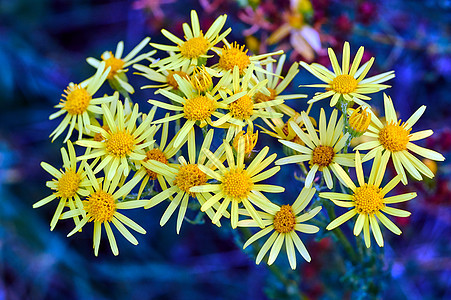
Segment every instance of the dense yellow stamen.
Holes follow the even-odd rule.
[[[275,214],[273,222],[274,228],[277,232],[282,233],[287,233],[293,230],[296,223],[295,219],[295,215],[290,205],[283,205],[277,213]]]
[[[81,86],[76,84],[72,87],[68,87],[65,91],[66,95],[62,95],[67,99],[61,100],[60,104],[62,104],[64,109],[71,115],[80,115],[86,111],[90,103],[92,96],[88,93],[86,89],[81,87]]]
[[[257,142],[258,138],[258,131],[255,133],[250,132],[246,133],[245,131],[240,131],[235,137],[232,143],[233,148],[237,151],[238,149],[238,144],[240,137],[244,137],[245,151],[245,155],[249,155],[254,148]]]
[[[210,46],[210,44],[208,40],[203,36],[202,32],[201,32],[199,37],[194,37],[186,41],[180,46],[178,46],[180,49],[182,56],[192,59],[193,58],[197,58],[202,55],[206,54]]]
[[[353,111],[353,112],[349,118],[349,125],[352,130],[356,133],[361,134],[365,133],[371,121],[371,113],[366,111],[367,107],[363,108],[363,110],[361,106],[360,107]]]
[[[83,201],[83,205],[85,210],[90,217],[89,221],[102,222],[107,222],[105,221],[112,222],[113,216],[116,211],[116,204],[112,195],[102,190],[99,190],[87,197],[87,201]]]
[[[175,89],[178,89],[178,84],[174,77],[174,75],[178,75],[182,78],[190,79],[187,73],[182,71],[168,71],[168,75],[166,77],[167,83]]]
[[[193,87],[199,92],[204,92],[210,89],[211,89],[213,83],[212,78],[208,73],[204,65],[202,65],[202,68],[198,67],[195,68],[193,73],[190,79],[190,81]]]
[[[229,110],[231,114],[234,118],[241,119],[247,119],[251,117],[253,113],[253,108],[254,104],[252,99],[247,95],[244,95],[244,96],[233,102],[229,104]]]
[[[167,165],[168,163],[168,161],[165,155],[161,150],[156,148],[157,149],[152,149],[146,152],[146,158],[143,160],[146,162],[149,160],[153,160],[158,161]],[[147,174],[149,175],[150,179],[155,180],[157,177],[158,173],[148,169],[146,169]]]
[[[321,145],[319,145],[314,149],[312,154],[312,158],[310,161],[310,165],[319,165],[320,169],[320,170],[324,167],[328,166],[332,163],[335,153],[333,147]]]
[[[57,191],[56,195],[62,198],[71,198],[75,196],[77,190],[78,190],[80,182],[80,176],[74,171],[70,169],[68,169],[63,173],[62,177],[58,180],[57,185]]]
[[[265,93],[260,92],[256,93],[254,97],[254,99],[255,103],[268,102],[266,101],[274,100],[277,95],[275,90],[271,88],[267,88],[270,93],[270,95],[269,96],[264,94]]]
[[[238,200],[246,198],[252,189],[253,187],[253,183],[250,178],[246,170],[240,169],[232,169],[224,175],[222,183],[222,189],[224,193],[228,196],[232,197],[234,200]]]
[[[244,71],[250,63],[250,59],[247,53],[248,49],[244,50],[245,46],[240,46],[235,42],[229,46],[231,47],[224,46],[222,53],[219,60],[219,67],[226,70],[233,70],[234,66],[238,66],[240,74],[241,76],[244,72]]]
[[[211,117],[212,113],[216,110],[216,104],[215,100],[211,99],[206,96],[198,96],[190,99],[186,99],[186,103],[184,104],[184,108],[185,118],[196,121],[200,121],[205,120]]]
[[[355,204],[356,209],[359,214],[374,214],[384,207],[383,200],[383,196],[381,193],[381,189],[375,186],[366,184],[360,187],[357,187],[353,196]]]
[[[197,164],[188,164],[186,165],[182,165],[179,170],[173,183],[175,185],[179,187],[183,191],[191,195],[192,197],[196,197],[196,194],[189,191],[190,188],[196,186],[203,185],[207,182],[207,178],[205,173],[204,173],[198,168]]]
[[[106,59],[105,59],[105,55],[102,55],[101,57],[103,61],[105,61],[105,69],[108,69],[106,68],[111,67],[110,71],[107,77],[107,79],[113,79],[113,78],[117,73],[118,71],[123,69],[124,61],[121,59],[114,56],[110,50],[109,55],[110,56]]]
[[[338,93],[343,94],[348,94],[354,92],[357,87],[358,83],[356,79],[353,76],[345,74],[346,75],[339,75],[333,79],[334,80],[330,83],[331,89]]]
[[[390,122],[392,123],[387,124],[384,128],[380,130],[379,135],[379,141],[384,148],[390,151],[395,152],[405,150],[407,149],[407,145],[409,141],[409,136],[411,129],[407,130],[404,128],[405,124],[400,124],[401,121],[399,119],[398,123]]]
[[[117,157],[121,157],[129,154],[133,149],[135,145],[135,140],[133,136],[126,130],[122,131],[119,131],[115,133],[112,133],[110,138],[106,142],[106,151],[110,154]]]

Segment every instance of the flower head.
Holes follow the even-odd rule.
[[[123,176],[128,176],[130,169],[128,159],[134,162],[143,160],[146,156],[143,149],[153,143],[153,140],[144,142],[147,138],[157,128],[153,127],[149,128],[152,118],[147,118],[136,128],[136,123],[138,115],[138,104],[135,104],[133,111],[127,124],[125,122],[122,103],[119,102],[117,108],[118,110],[116,120],[113,118],[113,114],[107,106],[103,104],[102,107],[107,123],[109,131],[104,130],[102,127],[94,126],[90,127],[92,131],[100,133],[103,137],[103,141],[85,140],[79,140],[76,144],[95,149],[91,153],[78,157],[78,160],[85,160],[100,157],[101,161],[94,170],[95,174],[104,169],[108,180],[113,180]]]
[[[355,102],[360,105],[368,105],[362,100],[371,100],[371,98],[364,95],[374,93],[387,88],[391,86],[382,83],[395,77],[394,71],[387,72],[371,77],[364,79],[371,67],[374,61],[374,57],[364,64],[359,69],[359,65],[363,56],[364,48],[360,47],[351,66],[350,63],[350,47],[348,42],[345,42],[343,49],[343,56],[342,67],[340,67],[335,54],[331,48],[328,49],[329,56],[334,72],[330,71],[323,66],[315,63],[309,65],[303,62],[300,63],[305,69],[324,82],[325,84],[302,85],[308,87],[321,87],[327,90],[322,93],[318,93],[307,103],[313,103],[322,99],[332,96],[330,103],[331,107],[335,106],[340,98],[343,97],[345,101],[351,102]]]
[[[387,206],[387,204],[397,203],[407,201],[416,197],[416,193],[408,193],[389,197],[385,197],[401,180],[401,175],[396,176],[383,188],[380,187],[385,172],[386,164],[388,157],[386,154],[382,155],[380,149],[376,155],[368,182],[365,184],[363,170],[359,152],[357,151],[355,155],[357,177],[359,186],[357,187],[347,174],[343,171],[339,171],[339,178],[345,185],[351,189],[352,195],[340,193],[328,192],[319,193],[319,197],[329,199],[339,207],[353,208],[334,220],[326,228],[331,231],[356,215],[358,215],[354,228],[354,233],[357,237],[363,229],[364,233],[365,244],[369,248],[371,244],[370,237],[370,226],[377,244],[382,248],[384,244],[383,239],[378,220],[391,231],[397,235],[401,234],[401,230],[383,213],[399,217],[406,217],[410,215],[410,212]]]
[[[64,114],[67,114],[54,131],[50,135],[53,142],[69,125],[69,129],[63,142],[66,142],[72,134],[75,127],[79,130],[78,139],[82,138],[83,133],[90,133],[89,127],[90,123],[90,116],[103,113],[98,104],[113,102],[118,100],[118,93],[116,93],[112,96],[106,96],[98,98],[93,98],[93,96],[105,81],[108,75],[110,68],[105,69],[105,63],[101,63],[98,68],[94,76],[86,80],[79,84],[70,83],[62,96],[66,99],[61,99],[59,104],[54,107],[61,109],[51,115],[48,119],[52,120]]]
[[[114,255],[118,255],[119,251],[117,245],[110,223],[112,223],[123,236],[134,245],[139,244],[136,239],[123,224],[144,235],[146,232],[142,227],[118,211],[121,209],[131,209],[143,207],[148,202],[139,200],[126,201],[122,202],[118,200],[127,195],[139,181],[134,178],[118,189],[118,181],[111,181],[106,179],[102,182],[96,178],[90,166],[85,163],[85,168],[90,182],[89,192],[86,198],[83,202],[83,206],[66,214],[80,214],[84,217],[67,236],[71,236],[84,227],[89,222],[94,222],[93,246],[95,255],[98,255],[101,237],[102,225],[104,225],[110,245],[112,251]]]
[[[264,172],[259,173],[264,169],[275,159],[276,153],[264,159],[270,148],[268,147],[263,148],[260,152],[246,168],[244,163],[245,151],[245,142],[243,137],[239,140],[236,162],[234,157],[232,148],[227,141],[222,142],[225,150],[228,167],[224,166],[217,156],[207,149],[203,150],[209,159],[218,169],[217,171],[212,171],[204,165],[199,165],[200,170],[211,176],[218,183],[210,183],[191,188],[190,192],[214,192],[213,196],[206,198],[207,201],[202,205],[201,210],[204,211],[222,199],[223,200],[212,220],[214,224],[218,222],[231,203],[231,222],[232,228],[236,228],[239,214],[238,209],[241,203],[251,217],[256,221],[259,226],[263,227],[263,222],[252,204],[262,208],[274,209],[276,206],[267,199],[261,192],[279,193],[284,191],[284,187],[257,183],[276,174],[280,169],[280,167],[274,167]]]
[[[297,143],[284,140],[278,140],[284,145],[300,153],[299,154],[280,159],[275,164],[280,165],[291,163],[297,163],[309,161],[310,169],[305,180],[305,187],[311,187],[317,170],[322,172],[327,185],[330,190],[333,186],[333,181],[331,176],[330,169],[337,177],[339,172],[343,170],[340,166],[354,166],[354,161],[351,154],[343,154],[339,153],[346,144],[350,133],[341,136],[343,125],[343,116],[337,123],[337,110],[333,111],[327,127],[326,126],[326,119],[324,109],[321,109],[319,123],[319,138],[316,132],[311,121],[304,111],[301,115],[304,123],[307,129],[307,134],[294,122],[290,121],[291,128],[296,132],[297,136],[301,139],[305,146],[301,145]]]
[[[199,60],[205,59],[209,57],[207,54],[209,50],[213,49],[215,45],[222,41],[231,31],[230,28],[225,31],[220,33],[227,19],[227,15],[222,15],[218,17],[204,35],[200,27],[198,16],[195,10],[191,10],[191,18],[192,28],[186,23],[183,24],[183,29],[185,36],[185,41],[184,41],[168,31],[164,29],[161,31],[163,35],[176,44],[176,46],[163,45],[159,44],[151,43],[152,46],[160,50],[169,51],[176,53],[175,55],[167,57],[154,64],[162,69],[172,69],[180,66],[187,62],[191,65],[197,65]]]
[[[422,180],[422,174],[429,178],[433,178],[434,174],[429,168],[410,152],[413,152],[431,160],[442,161],[445,159],[442,154],[419,146],[411,142],[426,138],[433,134],[433,130],[425,130],[413,133],[411,132],[412,128],[425,111],[426,106],[421,106],[407,121],[403,123],[397,118],[393,103],[390,97],[384,94],[385,122],[381,122],[373,113],[371,119],[372,123],[364,135],[372,140],[363,143],[354,148],[354,150],[370,150],[363,159],[365,161],[371,159],[376,155],[377,151],[382,150],[387,157],[386,164],[391,156],[397,173],[402,175],[402,182],[407,185],[407,178],[405,168],[416,180]]]
[[[83,166],[77,168],[75,151],[70,139],[67,144],[68,152],[65,148],[61,148],[61,152],[63,160],[63,166],[64,170],[58,170],[46,162],[42,162],[41,165],[43,169],[56,178],[47,182],[47,186],[56,192],[33,204],[33,208],[38,208],[58,198],[60,199],[50,224],[50,230],[54,229],[61,215],[65,206],[72,210],[78,207],[82,207],[80,196],[86,196],[90,193],[86,189],[89,184],[89,181],[83,168]],[[78,216],[72,216],[76,225],[80,222]]]
[[[243,247],[245,248],[264,236],[272,232],[270,236],[263,245],[257,255],[256,263],[259,264],[267,252],[271,249],[267,265],[271,265],[276,259],[284,243],[287,256],[292,269],[296,269],[296,256],[295,247],[305,260],[310,262],[311,258],[305,246],[299,237],[297,232],[312,234],[318,232],[319,228],[315,226],[303,223],[311,219],[317,215],[322,208],[318,206],[307,212],[300,214],[310,202],[316,191],[314,188],[303,188],[296,200],[292,205],[283,205],[280,207],[276,206],[273,210],[264,210],[267,212],[258,212],[265,227],[256,233],[247,240]],[[238,226],[243,227],[258,227],[257,223],[251,219],[238,221]]]

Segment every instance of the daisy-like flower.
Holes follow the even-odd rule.
[[[389,182],[385,187],[381,188],[380,187],[385,172],[386,164],[388,157],[387,153],[381,156],[381,151],[379,150],[373,163],[368,183],[365,183],[363,170],[359,152],[355,153],[356,170],[359,187],[356,186],[347,173],[342,170],[339,171],[339,175],[342,182],[353,191],[353,195],[348,194],[329,192],[324,192],[319,194],[320,197],[331,200],[339,207],[353,208],[334,220],[327,226],[328,231],[336,228],[356,215],[358,215],[354,228],[354,235],[358,236],[363,228],[365,244],[369,248],[371,244],[370,235],[370,226],[377,244],[382,248],[384,243],[378,220],[386,227],[395,234],[400,235],[401,231],[384,213],[398,217],[406,217],[410,216],[410,212],[388,206],[386,205],[410,200],[416,197],[415,192],[398,195],[385,198],[386,194],[392,190],[401,180],[401,175],[398,175]]]
[[[74,215],[82,214],[83,218],[67,236],[71,236],[84,227],[89,222],[94,222],[93,239],[93,246],[95,254],[97,257],[101,238],[102,225],[104,225],[113,255],[118,255],[119,252],[113,232],[110,225],[111,222],[117,229],[128,241],[134,245],[139,244],[136,239],[124,225],[124,224],[139,233],[144,234],[147,233],[142,227],[124,215],[118,212],[118,209],[133,209],[142,207],[148,202],[140,200],[121,202],[118,200],[127,195],[139,181],[134,178],[129,181],[118,190],[118,180],[111,181],[107,179],[101,182],[96,178],[90,166],[85,163],[86,172],[90,183],[88,195],[81,208],[63,214],[62,219]]]
[[[218,72],[223,72],[232,71],[236,65],[239,70],[239,75],[241,76],[245,74],[246,70],[250,65],[254,64],[259,63],[259,65],[265,65],[270,62],[274,61],[271,56],[284,54],[282,49],[278,51],[254,56],[249,56],[247,53],[249,49],[245,49],[245,45],[241,46],[235,42],[231,44],[226,40],[224,38],[224,47],[221,49],[217,48],[213,49],[219,56],[219,62],[211,67]],[[267,71],[259,66],[255,67],[256,72],[261,72],[266,73]]]
[[[148,117],[136,128],[136,122],[138,114],[138,104],[135,104],[130,120],[125,124],[123,109],[123,104],[119,102],[117,108],[118,110],[116,120],[113,118],[113,114],[105,104],[102,104],[102,108],[109,130],[108,132],[101,127],[95,126],[90,126],[91,130],[101,134],[103,138],[103,141],[85,140],[79,140],[76,144],[94,149],[91,153],[78,157],[77,160],[86,160],[100,157],[101,161],[94,170],[95,175],[101,170],[105,169],[106,178],[109,180],[119,180],[122,175],[128,176],[130,169],[128,159],[135,162],[139,162],[147,157],[143,149],[152,144],[154,140],[144,142],[147,137],[151,135],[155,128],[150,126],[153,117]]]
[[[177,53],[176,55],[170,56],[160,60],[154,64],[162,69],[172,69],[177,68],[183,65],[188,61],[190,65],[197,65],[199,61],[201,61],[211,56],[207,55],[208,50],[214,49],[214,46],[220,42],[231,32],[231,28],[228,29],[220,34],[221,31],[227,19],[227,15],[222,15],[218,17],[204,35],[200,28],[198,16],[195,10],[191,10],[191,18],[192,28],[186,23],[183,24],[183,29],[186,41],[184,41],[168,31],[164,29],[161,31],[163,35],[176,44],[176,46],[165,45],[152,43],[150,44],[157,49],[167,51],[171,51]]]
[[[102,109],[97,105],[99,104],[117,101],[119,96],[118,93],[114,93],[113,96],[106,96],[93,99],[93,96],[105,81],[109,72],[109,68],[105,70],[105,63],[101,63],[98,68],[94,76],[78,84],[70,83],[62,96],[66,99],[65,100],[61,99],[59,104],[54,107],[61,110],[50,115],[49,119],[52,120],[64,114],[67,114],[54,131],[50,135],[52,137],[52,142],[69,126],[68,132],[63,142],[65,143],[70,137],[75,127],[79,130],[78,139],[81,139],[83,133],[90,133],[88,127],[90,124],[90,114],[103,114]]]
[[[266,102],[256,103],[252,99],[257,92],[261,91],[264,86],[268,81],[268,78],[251,87],[249,85],[255,65],[251,64],[241,79],[240,76],[238,67],[234,66],[232,77],[232,89],[226,93],[230,95],[221,94],[224,100],[220,103],[226,106],[227,114],[219,113],[216,115],[220,118],[212,123],[213,126],[220,126],[227,122],[237,127],[237,132],[241,131],[241,128],[247,124],[252,132],[253,130],[253,120],[259,117],[264,118],[282,117],[282,114],[271,111],[262,110],[264,108],[276,106],[281,104],[285,101],[282,99],[267,100]]]
[[[282,78],[281,75],[286,57],[285,53],[280,58],[276,66],[275,72],[271,73],[274,71],[272,62],[268,63],[266,66],[267,73],[256,72],[256,75],[259,82],[263,81],[268,78],[268,83],[262,90],[254,95],[254,102],[258,103],[281,99],[285,100],[292,99],[306,98],[308,96],[304,94],[298,94],[280,95],[284,90],[291,82],[299,71],[299,65],[297,62],[293,63],[289,70],[287,74],[283,80],[279,81],[279,78]],[[274,107],[275,110],[280,111],[293,118],[296,112],[288,106],[284,104],[280,104]]]
[[[57,179],[55,179],[46,183],[48,187],[55,191],[53,194],[33,204],[33,208],[38,208],[58,198],[60,199],[50,224],[50,230],[52,231],[55,227],[60,217],[65,206],[69,207],[69,209],[73,210],[77,207],[79,208],[83,206],[79,196],[86,197],[90,192],[86,189],[89,185],[89,181],[82,166],[77,168],[75,151],[70,139],[67,144],[68,152],[65,148],[61,148],[61,152],[63,160],[63,164],[64,170],[58,170],[46,162],[41,162],[41,167]],[[78,216],[74,216],[73,218],[76,225],[78,224],[79,220]]]
[[[107,78],[112,86],[117,90],[121,89],[125,90],[129,93],[134,93],[134,89],[128,82],[128,80],[125,74],[128,70],[127,67],[128,67],[135,63],[143,60],[151,56],[157,52],[155,50],[136,56],[149,42],[151,38],[147,37],[137,45],[129,54],[122,58],[124,47],[123,41],[120,41],[117,45],[116,51],[114,55],[111,51],[105,51],[101,56],[102,61],[100,61],[95,58],[91,57],[87,58],[87,63],[96,68],[99,68],[100,64],[104,62],[107,68],[111,68],[107,75]]]
[[[378,150],[382,150],[388,155],[392,157],[393,163],[397,173],[401,175],[403,184],[407,184],[407,178],[404,168],[416,179],[419,180],[423,179],[420,173],[429,178],[433,178],[434,174],[426,165],[413,155],[410,151],[432,160],[439,161],[444,161],[445,159],[443,155],[435,151],[418,146],[412,142],[426,138],[433,134],[433,130],[425,130],[411,133],[412,127],[424,113],[426,106],[421,106],[406,122],[402,123],[397,117],[392,100],[384,93],[385,122],[383,124],[372,112],[371,122],[372,122],[364,136],[368,137],[372,140],[363,143],[354,148],[354,150],[370,150],[363,159],[365,161],[374,157]]]
[[[157,179],[160,185],[163,190],[167,189],[167,185],[164,177],[165,171],[163,174],[153,171],[154,167],[152,162],[158,162],[165,165],[169,167],[175,168],[176,164],[170,162],[171,158],[175,156],[187,140],[188,136],[183,139],[179,146],[175,147],[174,142],[177,137],[177,134],[168,144],[168,135],[169,123],[164,123],[162,129],[161,136],[159,144],[153,143],[144,149],[146,156],[139,164],[143,166],[135,173],[134,177],[139,177],[142,181],[138,193],[138,199],[140,198],[143,191],[149,180],[153,180]],[[158,125],[157,129],[150,134],[147,138],[147,140],[154,140],[154,137],[161,125]],[[168,117],[169,113],[165,116]]]
[[[209,192],[215,193],[200,207],[203,212],[222,199],[223,200],[211,221],[215,224],[218,222],[231,202],[231,224],[232,228],[237,228],[240,202],[260,227],[264,227],[263,221],[253,206],[254,205],[260,208],[270,210],[277,209],[277,206],[268,200],[261,192],[280,193],[285,190],[283,187],[266,184],[260,184],[259,182],[271,177],[279,171],[280,167],[274,167],[261,173],[260,172],[273,162],[277,155],[273,154],[265,159],[264,158],[269,151],[269,147],[263,148],[260,152],[246,168],[244,163],[245,151],[245,143],[244,138],[241,138],[238,144],[236,164],[232,149],[228,142],[224,140],[223,145],[225,150],[228,167],[221,163],[217,156],[207,149],[202,149],[209,159],[219,170],[213,171],[205,165],[198,165],[199,169],[210,176],[219,183],[210,183],[190,188],[190,192],[198,192],[202,193]]]
[[[182,156],[179,157],[179,165],[168,166],[156,161],[150,162],[147,166],[150,170],[163,176],[170,186],[149,200],[145,208],[150,208],[158,204],[167,199],[171,199],[170,203],[163,215],[159,223],[163,227],[175,211],[179,206],[176,229],[178,235],[185,216],[190,197],[197,199],[201,205],[206,202],[205,197],[212,197],[208,192],[191,192],[190,188],[197,186],[206,184],[208,179],[212,179],[209,173],[205,173],[198,168],[199,164],[204,164],[206,158],[205,154],[201,152],[197,155],[195,142],[194,127],[189,131],[188,144],[188,161]],[[214,130],[210,129],[205,138],[200,149],[209,149],[213,138]],[[208,162],[204,167],[212,172],[217,167],[212,162]],[[215,213],[211,207],[204,212],[212,219]],[[224,150],[222,147],[216,151],[216,155],[222,156]],[[213,208],[219,208],[218,203]],[[172,199],[173,193],[177,195]],[[229,216],[226,212],[224,215],[227,217]]]
[[[217,101],[222,98],[218,93],[218,89],[222,89],[228,77],[226,75],[220,79],[216,86],[211,90],[201,94],[192,86],[188,80],[184,79],[177,75],[173,75],[178,84],[180,90],[186,97],[182,97],[169,91],[164,90],[160,90],[160,93],[174,102],[174,104],[170,104],[156,100],[147,100],[151,104],[171,111],[180,112],[174,115],[165,117],[155,121],[152,124],[164,123],[182,118],[186,118],[186,121],[178,133],[174,143],[174,147],[178,147],[186,137],[196,123],[201,127],[212,124],[211,117],[212,115],[218,117],[223,115],[216,111],[219,108],[226,108],[227,106],[221,102]],[[236,97],[231,99],[238,99]]]
[[[269,256],[268,265],[271,265],[276,259],[285,241],[285,247],[290,266],[294,270],[296,267],[296,256],[295,247],[305,260],[310,262],[311,258],[305,246],[299,237],[297,231],[303,233],[312,234],[318,232],[319,228],[313,225],[303,224],[317,215],[320,211],[322,207],[318,206],[307,212],[299,214],[304,210],[311,200],[316,191],[314,188],[303,188],[295,201],[292,205],[287,205],[277,206],[273,209],[265,212],[257,212],[262,218],[265,227],[248,239],[244,245],[243,249],[271,232],[272,233],[265,243],[264,243],[256,257],[256,263],[258,265],[272,246]],[[257,223],[251,219],[238,221],[238,226],[243,227],[258,227]]]
[[[327,90],[322,93],[318,93],[307,103],[313,103],[322,99],[332,96],[330,103],[331,108],[336,105],[340,97],[349,102],[354,102],[360,105],[368,105],[362,100],[371,100],[371,98],[364,95],[374,93],[390,87],[389,85],[381,84],[395,77],[394,71],[387,72],[364,79],[371,67],[374,61],[374,56],[359,68],[360,63],[364,52],[364,46],[360,47],[354,59],[352,65],[350,65],[350,47],[348,42],[345,42],[343,49],[342,69],[340,67],[335,54],[331,48],[327,49],[334,73],[323,66],[315,63],[309,65],[303,62],[300,63],[305,69],[324,82],[324,84],[301,85],[307,87],[321,87]]]
[[[352,154],[345,154],[339,153],[346,144],[349,134],[348,132],[342,137],[343,120],[342,116],[337,123],[337,110],[333,110],[328,124],[326,128],[326,118],[324,110],[321,107],[319,123],[319,138],[316,132],[311,121],[305,112],[300,113],[307,130],[307,134],[294,122],[290,120],[290,125],[305,146],[301,145],[297,143],[284,140],[278,140],[284,145],[300,153],[301,154],[289,156],[275,161],[275,165],[282,165],[292,163],[300,163],[305,161],[309,161],[310,169],[305,180],[305,187],[311,187],[317,171],[322,172],[328,188],[333,189],[333,181],[331,176],[330,169],[337,176],[343,170],[340,166],[346,166],[353,167],[355,162]]]
[[[189,61],[186,61],[186,63],[179,67],[168,70],[156,70],[151,67],[155,67],[153,64],[146,66],[138,64],[133,65],[133,68],[141,72],[142,73],[136,72],[134,74],[140,75],[152,81],[159,83],[160,84],[145,85],[140,88],[142,89],[153,88],[157,88],[167,90],[178,90],[178,84],[174,77],[176,74],[183,78],[188,78],[193,72],[193,66],[190,66]],[[157,61],[153,59],[149,59],[153,63]],[[171,56],[175,55],[172,51]]]

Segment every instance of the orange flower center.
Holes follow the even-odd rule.
[[[280,208],[279,212],[276,213],[274,217],[273,224],[275,230],[280,233],[287,233],[294,230],[294,227],[296,223],[295,218],[295,216],[291,206],[289,205],[284,205]]]

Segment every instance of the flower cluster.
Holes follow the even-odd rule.
[[[320,198],[329,199],[338,206],[351,209],[331,222],[326,228],[330,231],[358,214],[353,231],[356,236],[363,230],[366,246],[370,247],[370,228],[378,245],[384,246],[379,222],[397,235],[402,232],[385,214],[403,217],[411,213],[387,205],[413,199],[415,192],[385,197],[400,182],[407,183],[407,173],[417,180],[435,175],[412,152],[433,160],[443,160],[443,155],[411,143],[432,135],[432,130],[411,133],[412,127],[425,111],[424,105],[404,123],[398,120],[391,98],[384,94],[385,118],[382,122],[365,102],[371,99],[368,95],[389,87],[385,82],[394,77],[393,71],[366,78],[375,58],[360,66],[364,48],[360,48],[351,64],[349,43],[345,42],[341,67],[333,51],[328,50],[334,72],[318,64],[294,63],[283,76],[285,57],[281,51],[251,56],[245,47],[227,39],[231,29],[224,29],[227,19],[226,15],[219,16],[207,30],[202,31],[196,11],[191,11],[191,25],[183,23],[183,39],[163,29],[162,34],[169,39],[170,45],[150,43],[155,50],[137,55],[149,44],[150,38],[146,38],[122,59],[124,44],[120,41],[115,52],[105,51],[100,60],[88,57],[87,62],[97,69],[92,77],[78,84],[70,83],[58,107],[59,111],[51,115],[50,119],[66,115],[51,135],[54,140],[69,127],[65,139],[68,148],[61,148],[64,171],[43,162],[42,167],[55,178],[46,185],[55,192],[34,204],[37,208],[58,198],[58,205],[50,224],[52,231],[60,219],[74,219],[74,228],[67,236],[73,235],[92,222],[94,254],[98,254],[103,226],[113,253],[118,255],[118,248],[110,223],[133,245],[139,243],[129,229],[145,235],[143,228],[118,210],[145,208],[149,209],[164,202],[168,204],[159,224],[163,227],[177,210],[176,231],[180,231],[188,209],[207,216],[217,227],[228,218],[232,228],[253,227],[261,228],[244,243],[245,248],[267,234],[272,233],[259,249],[256,259],[257,265],[270,249],[268,265],[275,261],[283,245],[291,268],[296,269],[296,249],[306,261],[312,260],[299,235],[303,233],[312,234],[320,231],[317,226],[305,224],[321,211]],[[305,94],[284,94],[285,89],[299,72],[300,65],[325,83],[307,86],[325,88],[311,99],[307,110],[299,112],[285,104],[286,100],[306,98]],[[305,172],[303,183],[293,188],[300,194],[293,203],[281,203],[270,195],[285,192],[285,187],[266,182],[278,173],[284,164],[297,163]],[[145,115],[131,99],[135,89],[126,74],[130,67],[137,71],[133,73],[150,81],[141,89],[155,89],[148,103],[152,106]],[[266,134],[277,139],[292,155],[276,160],[276,154],[270,154],[269,145],[257,151],[258,134],[257,125]],[[317,120],[309,115],[313,103],[329,97],[331,106],[335,107],[328,118],[323,107]],[[381,188],[390,157],[398,175]],[[358,145],[355,153],[348,153],[351,139],[362,135],[367,136],[367,141]],[[93,97],[107,80],[114,94]],[[369,179],[365,180],[362,163],[374,159]],[[70,139],[75,129],[79,138],[73,143],[85,152],[78,156]],[[349,177],[349,168],[356,168],[358,187]],[[343,193],[323,192],[326,187],[331,190],[341,185]],[[161,118],[156,110],[165,112]],[[165,54],[162,59],[153,56]]]

